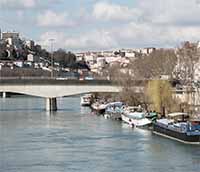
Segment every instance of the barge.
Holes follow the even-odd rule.
[[[170,113],[172,114],[168,114],[168,118],[166,118],[160,119],[153,123],[153,133],[158,135],[162,136],[181,142],[187,144],[196,144],[200,145],[200,119],[189,119],[189,116],[185,113]]]

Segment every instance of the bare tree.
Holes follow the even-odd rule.
[[[189,104],[189,102],[191,107],[194,105],[195,105],[195,95],[197,92],[195,91],[199,89],[197,88],[195,88],[194,81],[194,68],[195,64],[199,61],[200,54],[198,46],[198,43],[194,43],[186,42],[183,43],[182,43],[181,47],[177,48],[177,51],[176,51],[178,59],[178,62],[174,71],[174,78],[178,79],[181,83],[181,84],[185,86],[187,95],[186,102],[182,103],[185,104],[183,105],[188,107],[190,105],[186,105]],[[186,108],[191,110],[190,111],[192,114],[194,110],[194,108]]]
[[[171,76],[172,74],[172,72],[176,64],[177,60],[174,50],[170,49],[158,49],[160,50],[156,50],[153,52],[148,56],[144,56],[135,60],[131,65],[131,69],[133,72],[135,78],[148,79],[160,78],[161,75],[166,75]]]
[[[111,80],[117,83],[121,86],[122,86],[122,90],[120,94],[119,95],[120,100],[130,105],[139,105],[143,104],[143,97],[142,93],[140,93],[136,92],[135,87],[137,85],[136,81],[137,82],[134,77],[133,78],[129,68],[123,68],[118,64],[116,64],[109,68],[109,72]]]
[[[183,82],[181,83],[186,85],[191,83],[192,80],[193,82],[194,71],[194,67],[195,63],[199,60],[199,53],[198,48],[196,43],[195,43],[186,42],[182,43],[181,47],[177,48],[176,54],[177,54],[178,59],[176,67],[173,73],[175,78],[182,81]]]

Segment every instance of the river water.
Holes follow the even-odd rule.
[[[200,146],[185,145],[181,143],[153,135],[150,131],[138,129],[133,129],[118,121],[107,120],[102,117],[92,114],[89,109],[80,107],[80,97],[61,98],[57,100],[59,109],[56,113],[50,114],[45,111],[45,103],[44,99],[28,97],[16,97],[14,98],[0,99],[0,171],[5,172],[81,172],[145,172],[196,172],[200,171]]]

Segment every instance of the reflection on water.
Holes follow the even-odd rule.
[[[153,135],[150,131],[130,128],[129,126],[118,121],[107,120],[102,117],[91,114],[89,109],[80,107],[80,97],[64,98],[58,99],[58,104],[59,112],[49,113],[44,110],[45,104],[45,99],[21,97],[23,98],[16,98],[0,99],[0,171],[16,172],[42,172],[79,171],[88,172],[92,171],[103,172],[108,172],[113,171],[120,172],[124,171],[129,172],[135,171],[152,172],[156,171],[179,172],[195,172],[199,171],[200,165],[200,146],[194,146],[186,145]]]
[[[80,113],[84,115],[85,114],[86,114],[90,113],[90,109],[87,107],[81,107],[80,109]]]

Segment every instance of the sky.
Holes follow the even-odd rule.
[[[41,44],[43,48],[50,49],[51,42],[53,45],[54,49],[62,48],[68,51],[82,51],[107,50],[123,48],[166,47],[177,47],[184,41],[191,41],[195,42],[200,40],[200,0],[0,0],[0,27],[2,31],[15,31],[20,32],[21,37],[25,39],[32,39]],[[52,42],[50,40],[51,39],[55,40]]]

